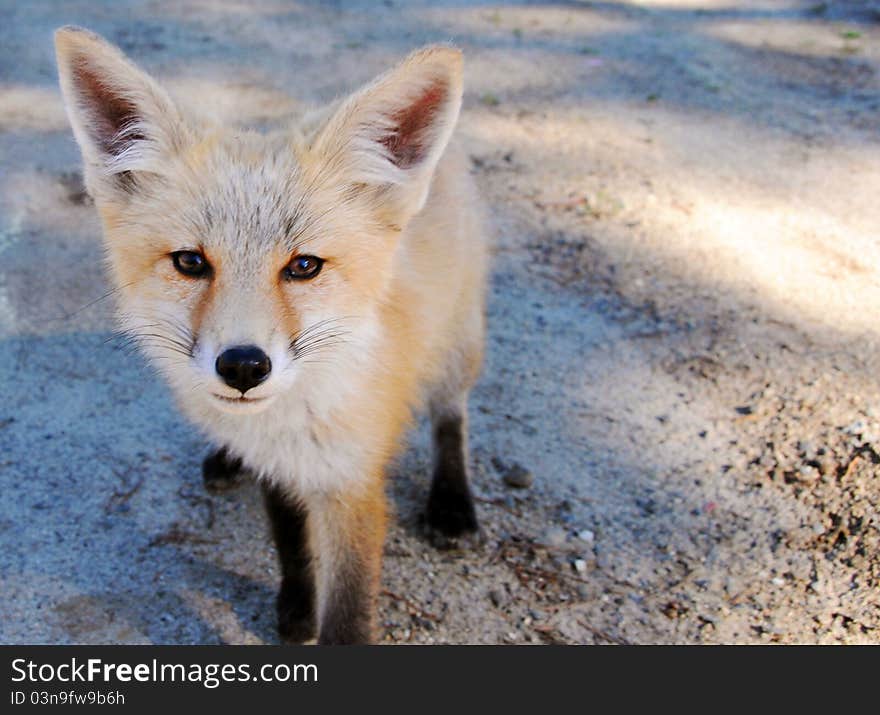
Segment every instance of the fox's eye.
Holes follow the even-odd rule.
[[[191,277],[202,277],[208,274],[210,267],[204,256],[200,253],[193,251],[178,251],[172,254],[173,263],[178,272]]]
[[[321,258],[306,255],[295,257],[283,270],[283,276],[288,280],[309,279],[315,277],[320,271],[324,262]]]

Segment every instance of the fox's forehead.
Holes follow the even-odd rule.
[[[202,245],[253,251],[259,248],[292,250],[306,223],[310,203],[295,139],[287,134],[267,135],[230,132],[210,135],[188,150],[182,158],[186,171],[179,174],[183,185],[176,189],[187,197],[181,207]]]

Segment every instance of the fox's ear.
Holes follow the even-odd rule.
[[[158,172],[163,158],[179,149],[184,139],[184,126],[178,111],[169,97],[151,78],[127,59],[119,49],[89,31],[73,27],[63,27],[54,34],[60,83],[68,116],[85,161],[87,182],[92,190],[100,186],[133,188],[139,172]]]
[[[336,180],[377,188],[380,196],[394,205],[402,222],[421,209],[425,201],[433,172],[453,132],[462,102],[462,56],[459,50],[444,46],[431,46],[413,53],[398,66],[343,101],[313,141],[311,150],[325,171],[329,168]]]

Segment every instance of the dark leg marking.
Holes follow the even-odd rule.
[[[315,632],[315,586],[307,540],[306,523],[307,514],[303,507],[276,487],[264,484],[263,489],[266,510],[270,520],[282,573],[282,580],[276,604],[279,634],[284,641],[291,643],[301,643],[313,637]]]
[[[237,487],[241,482],[245,471],[240,459],[231,456],[226,448],[221,448],[204,459],[202,466],[202,471],[205,488],[210,492],[222,492]]]
[[[322,645],[344,645],[367,644],[372,643],[372,612],[374,605],[369,586],[369,579],[362,566],[351,563],[337,567],[334,584],[321,626],[318,643]]]
[[[460,416],[438,418],[433,425],[434,455],[433,479],[427,506],[425,521],[431,541],[438,548],[457,548],[459,538],[479,536],[479,529],[468,479],[465,449],[464,423]]]

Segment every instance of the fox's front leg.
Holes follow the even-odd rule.
[[[381,562],[386,524],[386,502],[381,479],[377,479],[354,493],[348,491],[334,495],[325,495],[309,501],[309,522],[310,543],[316,558],[317,611],[319,628],[318,644],[366,644],[374,640],[374,624],[381,571]]]
[[[283,641],[290,643],[303,643],[315,636],[315,593],[312,560],[307,540],[307,515],[303,504],[283,489],[269,484],[262,484],[266,508],[271,524],[282,573],[281,587],[277,599],[278,631]]]

